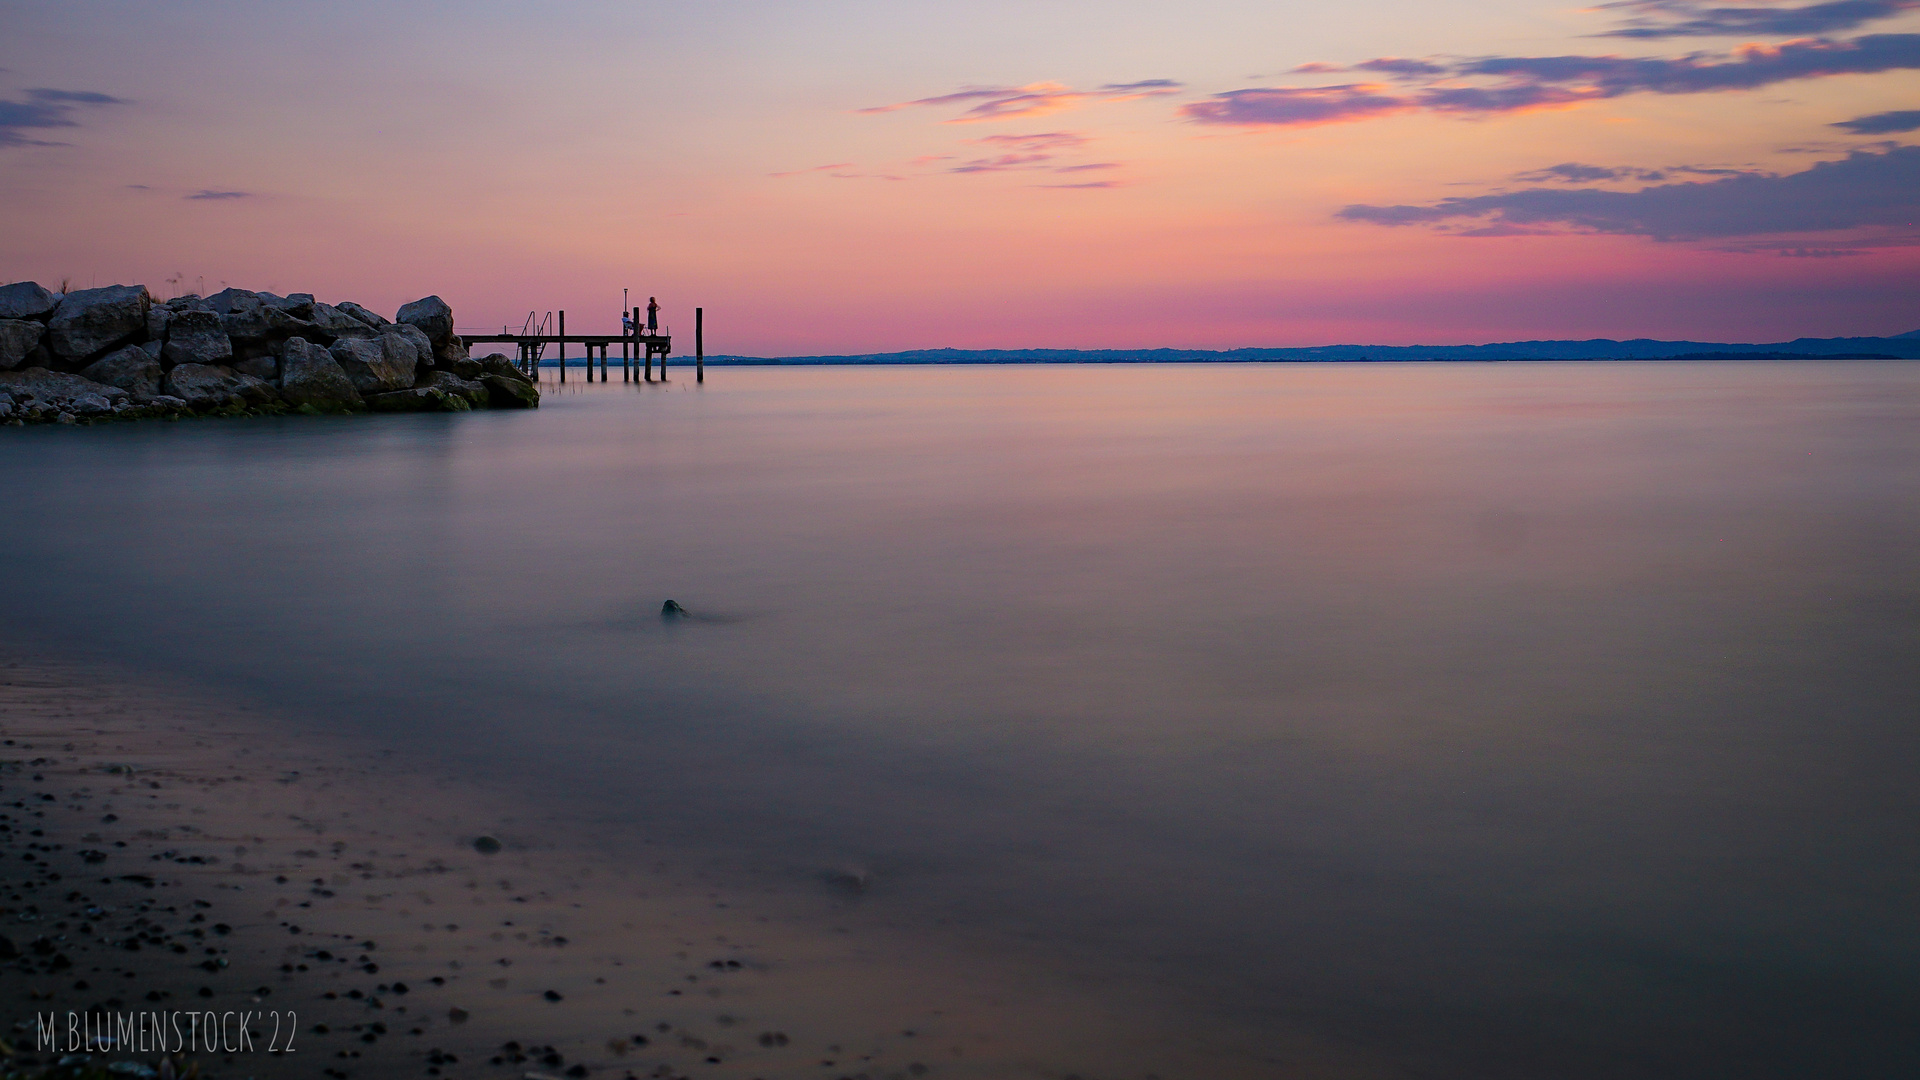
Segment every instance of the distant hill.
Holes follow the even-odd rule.
[[[992,350],[930,349],[888,353],[781,357],[707,356],[706,363],[725,365],[758,365],[1109,363],[1438,361],[1732,359],[1920,359],[1920,329],[1893,337],[1800,338],[1787,342],[1756,344],[1680,341],[1595,339],[1582,341],[1547,340],[1475,345],[1403,346],[1337,345],[1291,348],[1096,350],[1044,349]]]

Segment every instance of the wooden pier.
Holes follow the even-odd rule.
[[[587,381],[593,381],[595,353],[598,349],[599,381],[606,382],[609,376],[609,352],[614,345],[621,347],[623,381],[654,381],[654,358],[659,357],[659,381],[667,381],[666,362],[672,343],[670,334],[644,331],[643,310],[635,307],[629,314],[635,332],[623,334],[567,334],[564,310],[537,320],[532,312],[518,334],[505,327],[498,333],[459,333],[462,346],[468,349],[480,344],[512,344],[518,349],[517,365],[530,375],[536,375],[548,345],[557,346],[559,381],[567,381],[567,344],[578,344],[585,347]],[[696,382],[704,382],[704,308],[695,308]]]

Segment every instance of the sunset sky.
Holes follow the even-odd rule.
[[[451,301],[462,326],[519,324],[530,309],[568,308],[569,329],[611,330],[623,287],[660,297],[668,325],[690,340],[693,305],[707,307],[712,352],[776,355],[940,347],[1205,347],[1441,343],[1600,336],[1762,341],[1920,329],[1920,0],[1705,4],[1640,0],[1580,8],[1527,0],[953,2],[453,3],[113,3],[0,1],[0,280],[146,283],[160,295],[232,285],[357,300],[384,311],[429,292]]]

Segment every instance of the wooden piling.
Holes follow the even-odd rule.
[[[566,381],[565,323],[565,313],[562,309],[558,314],[558,360],[560,375],[560,381],[563,385]]]
[[[696,383],[704,383],[703,311],[703,307],[696,307]]]
[[[652,352],[650,344],[642,343],[640,347],[644,350],[645,358],[645,380],[649,382],[653,381],[652,370]],[[640,322],[641,308],[635,307],[633,311],[637,337],[643,324]]]

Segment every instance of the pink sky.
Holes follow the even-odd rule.
[[[0,279],[147,284],[160,294],[224,284],[358,300],[383,311],[430,292],[450,300],[463,326],[518,324],[530,309],[568,308],[570,329],[611,329],[623,287],[658,297],[683,338],[696,303],[707,307],[710,351],[770,355],[944,347],[1209,347],[1480,342],[1545,337],[1665,337],[1748,342],[1920,329],[1920,6],[1909,0],[1822,5],[1651,0],[1579,10],[1532,3],[1375,0],[1346,5],[1105,3],[511,4],[0,3]]]

